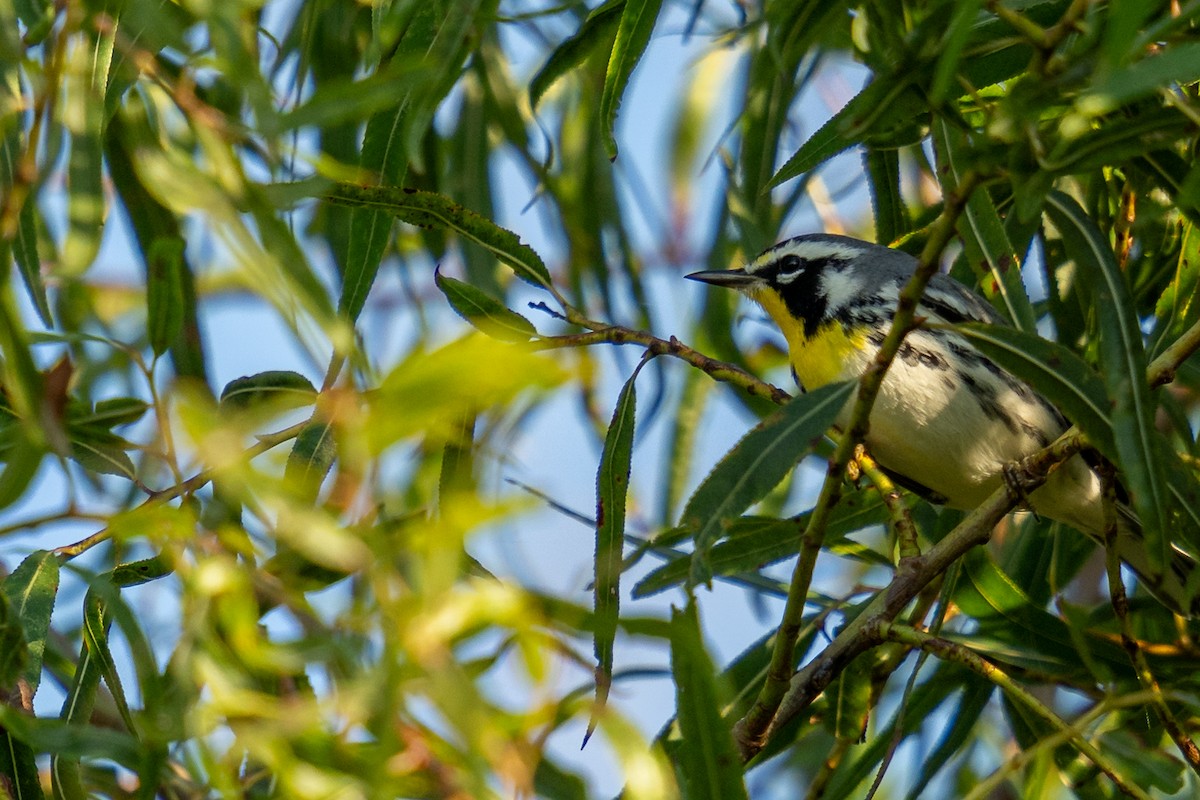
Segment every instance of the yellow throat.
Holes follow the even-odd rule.
[[[807,390],[812,390],[845,377],[843,372],[846,362],[855,354],[866,348],[867,336],[865,331],[846,332],[841,325],[830,323],[822,325],[812,337],[806,337],[803,324],[792,315],[780,295],[773,289],[765,287],[749,293],[750,298],[760,304],[774,320],[784,335],[788,345],[790,363],[800,384]]]

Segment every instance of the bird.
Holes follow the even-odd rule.
[[[958,323],[1008,324],[983,297],[946,274],[933,274],[915,313],[922,324],[906,334],[883,380],[870,415],[865,445],[872,456],[900,485],[936,503],[964,511],[976,507],[1001,485],[1009,466],[1047,446],[1069,427],[1059,410],[1026,383],[992,361],[952,327]],[[875,357],[890,328],[901,291],[919,265],[915,258],[902,251],[841,235],[814,233],[787,239],[762,252],[744,267],[690,273],[687,279],[736,290],[763,307],[786,339],[792,375],[802,390],[811,391],[831,383],[858,379]],[[1083,457],[1076,454],[1052,472],[1043,485],[1023,498],[1029,511],[1073,527],[1102,544],[1105,530],[1101,479]],[[1166,569],[1152,567],[1146,553],[1139,524],[1127,506],[1118,514],[1117,555],[1134,570],[1148,590],[1175,612],[1190,616],[1200,615],[1200,600],[1187,587],[1196,562],[1175,548]],[[846,430],[854,398],[841,411],[836,424]]]

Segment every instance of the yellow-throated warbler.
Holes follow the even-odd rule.
[[[1001,484],[1004,467],[1046,446],[1068,427],[1058,410],[1026,384],[998,366],[950,327],[920,327],[908,333],[885,377],[870,416],[866,444],[871,455],[903,485],[932,500],[959,509],[975,508]],[[916,269],[917,261],[904,252],[842,236],[813,233],[784,241],[762,253],[744,269],[696,272],[688,278],[741,291],[767,311],[786,337],[793,375],[801,387],[810,390],[832,382],[858,378],[875,356],[891,324],[900,291]],[[1034,512],[1069,525],[1100,541],[1103,534],[1103,516],[1100,479],[1081,457],[1075,456],[1059,467],[1027,500]],[[1196,563],[1175,551],[1169,568],[1157,575],[1147,560],[1137,523],[1124,513],[1118,526],[1117,552],[1157,597],[1176,611],[1194,616],[1200,613],[1200,599],[1191,596],[1186,585]],[[944,274],[931,279],[916,313],[931,323],[979,322],[1005,324],[985,299]],[[838,421],[843,428],[848,422],[850,402]]]

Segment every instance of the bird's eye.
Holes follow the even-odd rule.
[[[795,280],[803,270],[806,265],[804,261],[798,256],[794,254],[790,254],[783,257],[780,261],[776,280],[781,283],[789,283]]]

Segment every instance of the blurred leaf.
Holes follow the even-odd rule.
[[[1038,336],[1002,326],[965,323],[954,328],[989,358],[1034,388],[1057,408],[1088,437],[1089,442],[1107,458],[1115,460],[1117,456],[1108,401],[1103,379],[1079,357],[1062,345],[1043,339]]]
[[[605,149],[610,159],[616,159],[618,150],[615,135],[616,117],[631,75],[640,60],[648,44],[662,5],[662,0],[625,0],[611,52],[600,102],[600,116],[605,138]]]
[[[597,474],[596,535],[593,584],[596,625],[593,639],[596,661],[596,709],[589,724],[588,736],[594,728],[599,710],[605,705],[611,683],[620,598],[620,580],[625,529],[626,503],[631,471],[636,414],[636,379],[642,368],[648,361],[642,360],[622,387],[606,435]]]
[[[333,425],[314,421],[305,426],[297,436],[287,461],[284,474],[285,482],[294,487],[299,497],[308,502],[315,502],[322,483],[331,468],[337,453]]]
[[[548,758],[542,757],[538,762],[533,779],[534,789],[538,797],[542,797],[548,800],[588,800],[587,788],[583,780],[579,776],[564,770]]]
[[[535,327],[524,317],[508,309],[504,304],[468,283],[444,276],[437,270],[435,274],[435,283],[456,312],[480,331],[499,340],[513,342],[525,342],[537,334]]]
[[[329,201],[353,207],[369,207],[386,211],[407,222],[417,225],[439,225],[454,231],[485,248],[514,270],[516,275],[532,285],[547,288],[551,285],[550,275],[540,257],[514,234],[435,193],[390,187],[374,187],[339,184],[326,197]]]
[[[151,347],[156,355],[161,355],[175,342],[183,328],[185,309],[183,286],[183,242],[179,237],[157,238],[152,242],[146,255],[147,283],[147,332]]]
[[[712,577],[708,561],[711,547],[723,534],[728,521],[762,498],[781,481],[829,428],[850,397],[856,384],[852,381],[828,385],[797,397],[749,432],[723,457],[693,494],[682,514],[680,524],[695,531],[695,549],[689,581],[692,585],[706,582]]]
[[[552,85],[582,63],[601,47],[605,47],[615,37],[617,29],[624,17],[625,0],[606,0],[602,4],[592,9],[576,31],[556,47],[529,83],[529,105],[536,109],[545,94]]]
[[[61,111],[64,122],[71,136],[67,178],[68,182],[67,215],[68,226],[58,265],[59,271],[65,276],[75,278],[83,275],[95,259],[100,247],[106,208],[105,194],[102,183],[102,160],[101,135],[104,113],[103,93],[112,56],[112,37],[104,36],[99,38],[94,48],[76,47],[67,60],[66,100]]]
[[[1096,746],[1118,765],[1131,784],[1148,789],[1156,789],[1167,795],[1176,794],[1184,787],[1185,765],[1179,760],[1149,746],[1147,741],[1126,730],[1112,730],[1101,733]]]
[[[221,392],[220,401],[222,408],[232,411],[244,411],[265,407],[278,411],[311,405],[316,400],[317,392],[309,379],[293,371],[283,370],[270,370],[250,376],[244,376],[229,382]]]
[[[142,399],[131,397],[115,397],[97,402],[93,409],[78,416],[72,415],[71,420],[74,424],[93,425],[106,428],[110,428],[133,423],[142,418],[151,406]]]
[[[4,579],[2,588],[15,619],[22,627],[25,646],[23,650],[27,657],[23,675],[32,693],[37,691],[42,673],[42,660],[59,583],[59,558],[49,551],[36,551],[24,559],[18,567]],[[12,685],[6,681],[2,685]]]
[[[741,766],[728,723],[720,713],[721,704],[712,665],[703,643],[695,604],[689,604],[684,611],[672,609],[671,628],[671,667],[676,690],[677,717],[683,742],[673,752],[677,774],[681,777],[684,798],[712,798],[716,800],[733,800],[747,796]]]
[[[3,471],[0,475],[0,508],[6,508],[21,499],[39,469],[46,451],[41,445],[30,441],[23,429],[11,436],[4,451],[4,463]]]
[[[385,376],[369,405],[367,435],[372,448],[384,449],[402,438],[419,434],[435,442],[443,442],[457,435],[460,420],[465,416],[496,406],[501,406],[528,392],[544,390],[557,384],[567,376],[552,360],[518,347],[475,334],[450,343],[436,350],[414,354]]]
[[[1061,234],[1068,253],[1094,286],[1097,309],[1102,321],[1099,331],[1100,347],[1109,394],[1115,404],[1112,417],[1118,460],[1145,535],[1147,556],[1151,565],[1161,569],[1167,564],[1169,539],[1167,527],[1169,495],[1162,455],[1166,448],[1154,428],[1155,402],[1146,381],[1146,361],[1139,321],[1112,250],[1092,221],[1073,199],[1059,192],[1052,192],[1048,198],[1047,210]]]
[[[92,472],[116,475],[132,480],[136,479],[137,469],[126,452],[132,445],[120,437],[104,429],[87,426],[71,426],[68,433],[71,448],[70,457],[84,468]]]
[[[28,199],[21,207],[12,244],[12,252],[29,295],[41,321],[47,328],[53,325],[37,244],[36,204]],[[8,196],[13,185],[16,164],[21,155],[22,144],[20,132],[16,127],[11,127],[0,139],[0,186]]]
[[[1124,104],[1161,90],[1168,90],[1200,80],[1200,43],[1173,43],[1152,54],[1103,76],[1075,101],[1075,105],[1082,113],[1093,116],[1109,112]]]

